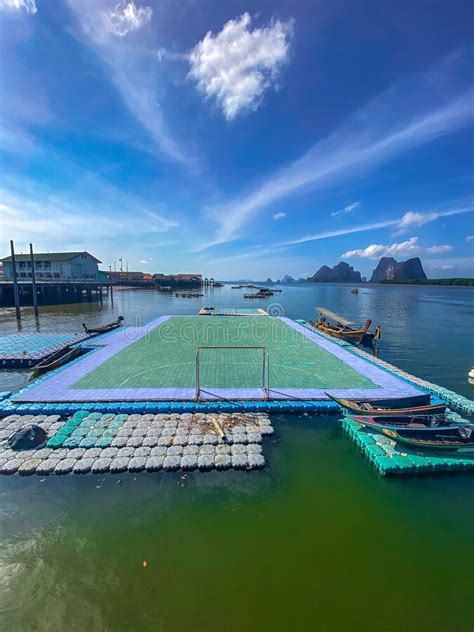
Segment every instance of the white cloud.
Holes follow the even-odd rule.
[[[239,113],[257,109],[261,102],[264,92],[276,84],[281,67],[288,59],[293,28],[293,21],[283,22],[275,20],[268,26],[251,30],[252,17],[245,12],[241,17],[227,22],[219,33],[214,35],[210,32],[194,47],[189,56],[190,69],[189,77],[195,80],[200,90],[209,98],[214,97],[222,109],[226,120],[233,120]]]
[[[352,116],[346,123],[307,151],[303,156],[282,168],[244,197],[211,209],[211,215],[219,225],[214,239],[200,248],[203,249],[235,239],[242,227],[266,207],[292,194],[318,189],[342,181],[361,172],[366,172],[378,166],[402,152],[429,142],[471,124],[474,117],[472,102],[474,91],[469,89],[462,93],[453,93],[439,88],[456,74],[451,66],[448,73],[443,65],[424,76],[416,76],[388,90]]]
[[[428,254],[441,254],[449,252],[453,249],[451,245],[435,245],[428,247],[421,247],[418,242],[418,237],[412,237],[405,241],[388,245],[376,244],[372,244],[364,248],[351,250],[341,255],[341,258],[350,258],[354,257],[367,258],[393,257],[400,256],[412,256],[423,253]]]
[[[274,214],[273,215],[273,219],[276,220],[282,219],[286,217],[286,213],[284,212],[278,212]]]
[[[108,30],[115,35],[120,37],[124,37],[130,33],[138,30],[148,22],[149,22],[152,16],[152,8],[148,6],[144,7],[137,7],[133,1],[128,3],[120,2],[111,9],[105,10],[104,15],[105,23]]]
[[[29,14],[37,14],[37,9],[35,0],[0,0],[0,9],[8,10],[13,11],[24,11]]]
[[[474,235],[469,235],[465,237],[465,242],[468,243],[472,243],[474,240]]]
[[[341,256],[341,258],[350,258],[354,257],[369,258],[389,257],[398,255],[404,256],[408,256],[419,253],[421,249],[418,243],[418,237],[413,237],[406,241],[389,245],[376,244],[372,244],[362,249],[357,249],[348,251]]]
[[[446,264],[441,264],[443,265],[437,265],[433,266],[434,269],[441,270],[453,270],[454,268],[454,266]]]
[[[453,246],[445,244],[447,245],[434,245],[430,247],[425,248],[424,252],[428,254],[442,254],[453,251]]]
[[[135,38],[124,37],[127,33],[137,29],[145,23],[148,12],[138,13],[142,7],[138,10],[133,2],[126,5],[120,4],[115,7],[136,7],[125,14],[118,33],[118,21],[114,22],[113,30],[109,11],[105,0],[67,0],[69,5],[79,24],[81,38],[100,59],[104,67],[107,79],[113,84],[130,112],[148,133],[150,137],[166,157],[181,162],[194,163],[182,149],[171,135],[165,122],[163,111],[158,100],[157,87],[159,80],[156,61],[155,48],[147,39],[145,34],[138,43]]]
[[[360,207],[360,203],[359,202],[355,202],[351,204],[350,204],[339,210],[331,213],[331,216],[337,216],[343,214],[349,213],[355,210]]]
[[[398,228],[397,233],[401,233],[409,229],[416,227],[420,227],[435,220],[439,217],[438,213],[434,212],[427,213],[413,212],[409,212],[405,213],[398,223],[396,228]]]

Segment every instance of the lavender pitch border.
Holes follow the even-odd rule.
[[[90,354],[59,371],[53,376],[13,397],[13,401],[21,402],[68,401],[90,401],[94,401],[96,393],[107,392],[107,389],[72,389],[72,386],[85,376],[119,352],[133,344],[170,318],[170,316],[162,316],[141,327],[124,329],[119,332],[114,332],[114,338]],[[82,396],[73,397],[74,391]],[[118,392],[122,389],[110,389]]]
[[[310,330],[306,327],[286,317],[278,317],[281,321],[329,353],[342,361],[360,374],[369,379],[383,390],[383,394],[377,389],[303,389],[313,393],[325,390],[336,396],[355,398],[366,397],[368,390],[378,398],[387,397],[395,397],[414,396],[422,394],[421,390],[367,360],[352,353],[345,348]],[[288,393],[302,389],[286,389]],[[351,395],[342,395],[349,392],[355,394]]]

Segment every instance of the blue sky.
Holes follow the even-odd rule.
[[[473,90],[474,10],[469,2],[265,2],[153,0],[0,0],[0,162],[0,210],[2,246],[6,256],[10,237],[23,252],[32,240],[37,250],[87,249],[109,266],[122,257],[130,269],[157,272],[199,272],[219,278],[308,276],[322,265],[346,261],[368,276],[381,256],[420,256],[429,277],[474,276],[474,94]]]

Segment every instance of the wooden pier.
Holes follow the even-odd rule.
[[[53,305],[67,303],[78,303],[85,299],[90,301],[95,300],[102,301],[104,294],[112,295],[113,283],[108,281],[86,280],[67,280],[41,281],[35,280],[37,305]],[[34,306],[34,294],[31,280],[26,281],[18,280],[17,283],[19,303],[21,307],[27,307]],[[15,286],[13,281],[0,281],[0,307],[15,307]]]

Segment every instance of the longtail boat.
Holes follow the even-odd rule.
[[[77,357],[82,353],[82,348],[79,345],[71,347],[67,347],[50,355],[38,364],[34,366],[33,376],[55,369]]]
[[[381,339],[381,329],[378,325],[373,333],[368,331],[372,322],[369,318],[363,327],[353,327],[354,322],[347,319],[323,307],[317,307],[315,311],[319,313],[319,320],[310,322],[314,327],[324,333],[333,337],[344,340],[353,344],[358,344],[362,343],[367,346],[373,346],[374,341]]]
[[[343,408],[357,415],[378,416],[396,416],[437,415],[445,413],[446,405],[443,403],[409,407],[391,408],[387,406],[382,406],[375,400],[366,401],[340,398],[333,396],[328,393],[325,393],[329,398],[338,404]]]
[[[452,453],[456,454],[474,452],[474,440],[473,425],[467,425],[463,426],[459,425],[457,427],[419,431],[418,434],[399,429],[398,430],[386,429],[381,430],[384,435],[393,439],[397,442],[416,450],[427,450],[437,452]]]
[[[95,328],[91,328],[87,327],[83,322],[84,331],[88,334],[101,334],[109,332],[121,326],[124,320],[124,316],[119,316],[117,320],[113,322],[106,325],[100,326]]]
[[[366,427],[381,433],[384,429],[395,430],[402,430],[411,436],[412,434],[416,436],[421,433],[431,432],[434,430],[440,431],[449,430],[457,428],[461,425],[448,419],[443,415],[417,416],[407,416],[403,417],[393,416],[375,416],[369,417],[352,415],[349,417]]]

